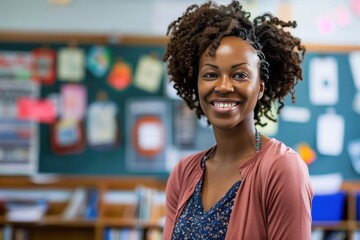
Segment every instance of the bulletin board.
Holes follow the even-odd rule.
[[[355,86],[355,82],[349,61],[349,52],[313,51],[306,54],[305,60],[303,64],[303,68],[304,80],[297,85],[296,90],[296,104],[291,104],[288,98],[287,105],[294,106],[303,107],[309,110],[310,114],[308,122],[300,123],[285,121],[280,117],[279,120],[279,130],[275,138],[283,141],[296,150],[299,142],[305,142],[315,151],[316,155],[315,161],[309,164],[309,171],[311,175],[336,173],[340,173],[344,179],[351,180],[356,180],[360,179],[360,175],[354,170],[348,150],[348,146],[352,141],[360,139],[360,114],[355,112],[352,106],[356,95],[359,90]],[[330,59],[334,59],[337,67],[338,93],[338,100],[333,104],[327,104],[315,105],[310,99],[310,71],[312,60],[317,59]],[[338,115],[344,119],[344,136],[341,153],[336,156],[318,153],[317,144],[317,122],[320,116],[326,113],[330,107]],[[336,129],[328,129],[326,130],[333,133]],[[327,69],[324,71],[331,71],[331,69]]]
[[[286,121],[279,116],[279,130],[275,135],[271,136],[284,142],[295,149],[300,142],[306,142],[316,153],[316,160],[309,165],[310,174],[341,173],[345,179],[352,180],[360,179],[360,175],[353,169],[347,147],[350,142],[360,138],[360,115],[355,112],[352,107],[353,99],[357,92],[349,62],[349,52],[327,51],[319,51],[315,49],[307,53],[303,64],[304,80],[297,85],[296,90],[297,101],[294,105],[287,100],[287,105],[309,109],[310,115],[309,120],[302,123]],[[167,77],[164,75],[162,87],[156,93],[148,93],[133,86],[129,86],[125,91],[114,91],[105,81],[101,81],[86,71],[85,82],[89,101],[95,100],[97,91],[101,89],[106,91],[109,98],[117,104],[120,139],[120,146],[110,151],[100,151],[87,147],[81,153],[69,155],[57,155],[52,152],[49,139],[50,133],[50,127],[46,124],[39,124],[39,148],[38,173],[98,175],[147,175],[161,177],[168,177],[168,171],[152,172],[132,172],[127,169],[125,160],[126,142],[126,105],[129,99],[139,98],[161,98],[166,99],[175,107],[179,105],[179,101],[167,98],[165,94]],[[309,99],[309,66],[312,58],[331,57],[336,60],[338,69],[339,97],[337,103],[331,106],[338,115],[342,116],[345,121],[343,148],[342,152],[337,156],[322,155],[317,152],[316,129],[318,118],[328,110],[328,105],[314,105]],[[144,54],[155,54],[161,57],[165,50],[164,45],[151,45],[141,44],[131,45],[107,43],[107,45],[115,56],[120,56],[135,68],[138,60]],[[193,144],[195,148],[201,150],[212,145],[213,141],[210,128],[202,127],[197,127],[196,139]],[[24,43],[0,42],[0,50],[15,51],[30,51],[35,48],[42,47],[43,44],[28,42]],[[41,97],[45,97],[50,93],[59,91],[61,83],[57,82],[54,85],[41,87]],[[46,46],[56,50],[67,45],[51,43]],[[93,44],[82,44],[77,46],[87,51]],[[172,119],[177,118],[171,113]],[[173,129],[173,135],[176,130]]]

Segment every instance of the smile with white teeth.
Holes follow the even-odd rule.
[[[213,102],[214,106],[221,108],[231,108],[236,106],[238,104],[234,102],[214,102],[214,104]]]

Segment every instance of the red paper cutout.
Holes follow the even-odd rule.
[[[56,111],[55,107],[51,101],[45,100],[40,100],[29,98],[23,97],[25,98],[19,98],[17,102],[18,114],[17,114],[19,119],[24,120],[30,120],[45,123],[53,123],[56,117]]]

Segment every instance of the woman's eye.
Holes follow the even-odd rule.
[[[217,77],[218,76],[214,73],[205,73],[204,75],[203,73],[203,78],[206,79],[213,79]]]
[[[239,73],[235,73],[233,76],[233,78],[238,79],[243,79],[248,77],[248,75],[246,73],[242,72],[237,72]]]

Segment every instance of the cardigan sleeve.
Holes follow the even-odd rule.
[[[179,165],[181,164],[177,164],[172,171],[169,177],[167,182],[165,191],[166,195],[166,209],[165,224],[163,232],[162,239],[171,239],[171,237],[173,230],[175,224],[179,198],[180,192],[180,182]]]
[[[296,240],[311,240],[311,209],[313,194],[313,190],[311,185],[307,166],[296,152],[288,152],[274,161],[269,174],[267,184],[266,207],[268,239],[271,240],[285,240],[289,239]]]

